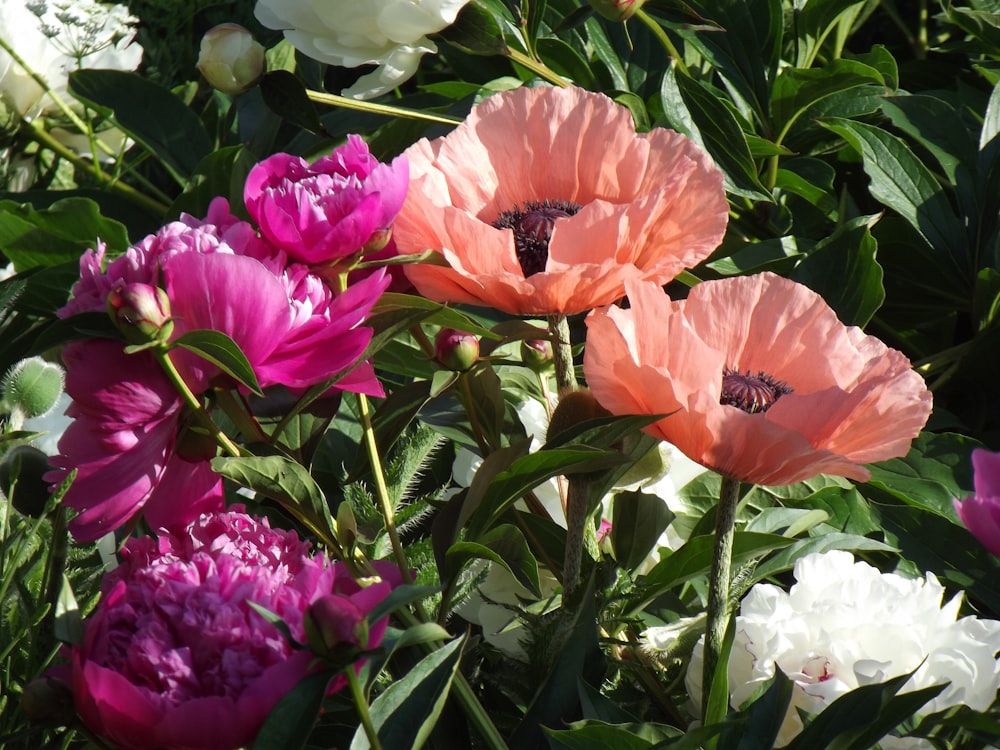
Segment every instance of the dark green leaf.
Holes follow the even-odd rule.
[[[275,70],[260,77],[258,84],[265,103],[269,109],[279,116],[312,133],[331,137],[320,118],[315,105],[309,98],[304,85],[298,77],[286,70]]]
[[[465,639],[459,638],[430,653],[399,679],[392,683],[370,706],[371,720],[380,743],[385,748],[408,748],[419,750],[432,731],[444,705],[453,679],[458,668]],[[368,750],[371,746],[363,728],[358,727],[350,746],[350,750]]]
[[[102,216],[96,203],[86,198],[66,198],[53,203],[48,209],[36,210],[30,205],[7,201],[0,202],[0,250],[20,271],[39,266],[48,267],[67,262],[76,262],[87,249],[96,248],[98,241],[104,242],[110,254],[115,255],[125,250],[129,244],[126,227],[120,223]]]
[[[445,567],[447,577],[450,579],[458,575],[464,565],[471,559],[483,559],[502,565],[528,590],[537,597],[541,596],[538,574],[538,567],[522,532],[516,527],[510,524],[502,524],[485,532],[482,536],[473,541],[462,541],[452,545],[447,551]]]
[[[177,339],[171,344],[191,351],[219,367],[239,383],[262,397],[263,393],[252,367],[239,346],[227,335],[217,330],[204,329],[189,331]]]
[[[498,55],[507,55],[508,49],[501,26],[491,12],[477,3],[466,4],[459,13],[454,23],[442,30],[437,36],[448,43],[469,54]]]
[[[969,250],[962,221],[958,218],[947,197],[929,169],[918,159],[903,140],[875,126],[839,118],[833,118],[821,124],[830,130],[839,134],[862,155],[865,172],[871,179],[870,191],[873,197],[896,211],[916,229],[936,253],[945,255],[955,273],[963,276],[969,263]]]
[[[121,129],[156,155],[182,186],[196,172],[199,162],[212,151],[212,143],[197,114],[168,89],[136,73],[106,69],[82,69],[69,74],[70,90],[73,95],[102,112],[111,114]]]
[[[639,492],[620,492],[614,496],[612,525],[610,535],[611,542],[618,564],[629,570],[633,570],[646,559],[661,535],[675,516],[660,497]]]
[[[817,244],[809,254],[790,274],[791,279],[805,285],[822,296],[844,324],[864,327],[881,306],[885,298],[885,292],[882,284],[883,272],[876,260],[877,243],[870,233],[870,225],[877,217],[862,216],[851,220],[842,225],[829,237]]]
[[[282,456],[242,456],[238,457],[219,457],[212,459],[211,466],[214,471],[244,487],[250,488],[276,501],[295,517],[299,519],[326,541],[336,538],[335,525],[325,498],[320,488],[302,465]]]
[[[319,713],[328,685],[334,674],[331,670],[322,670],[307,675],[273,707],[261,727],[252,746],[252,750],[299,750],[305,747]]]

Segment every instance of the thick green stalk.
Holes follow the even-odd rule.
[[[383,750],[377,732],[372,723],[367,700],[357,675],[352,664],[344,670],[353,700],[370,746],[374,750]]]
[[[635,13],[635,17],[647,26],[664,48],[669,56],[675,63],[679,71],[687,77],[691,76],[690,72],[683,60],[683,58],[674,45],[661,25],[644,11],[641,9]]]
[[[730,592],[733,542],[735,533],[735,523],[740,484],[739,480],[723,475],[716,518],[714,543],[709,582],[707,617],[703,672],[703,706],[707,707],[713,678],[719,661],[730,614]]]
[[[572,350],[568,320],[565,315],[555,314],[548,317],[549,332],[553,335],[553,351],[557,390],[560,396],[567,390],[576,390],[577,384],[574,367]]]

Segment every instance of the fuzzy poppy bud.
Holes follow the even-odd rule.
[[[196,67],[214,88],[227,94],[234,95],[242,93],[251,87],[262,75],[265,65],[264,47],[257,42],[246,28],[234,23],[224,23],[210,29],[202,38]]]
[[[435,340],[435,358],[441,365],[450,370],[457,371],[466,371],[478,360],[480,349],[478,338],[469,333],[448,328],[443,328],[438,333]]]
[[[524,365],[535,372],[540,373],[552,369],[554,362],[554,356],[552,344],[549,340],[543,339],[525,340],[521,342],[520,349],[521,359]]]
[[[3,379],[3,397],[16,423],[24,422],[23,420],[47,415],[55,406],[63,391],[64,372],[60,366],[36,356],[23,359],[12,366]]]
[[[551,417],[547,433],[547,440],[551,440],[566,430],[585,421],[612,416],[610,412],[600,405],[589,389],[581,388],[560,394],[559,402]]]
[[[128,341],[133,344],[143,344],[155,341],[166,341],[173,329],[173,323],[170,319],[170,303],[165,291],[149,284],[131,283],[112,289],[107,298],[107,307],[109,315]]]
[[[43,676],[32,681],[25,686],[21,698],[21,709],[31,721],[50,722],[65,724],[70,722],[74,714],[72,691],[66,683],[53,677]]]
[[[589,0],[591,7],[600,15],[613,21],[624,21],[630,18],[641,9],[646,0]]]

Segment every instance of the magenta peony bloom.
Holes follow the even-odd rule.
[[[381,163],[371,155],[366,144],[359,136],[349,135],[347,142],[311,165],[300,157],[282,153],[276,154],[259,163],[250,171],[245,184],[244,197],[247,210],[266,238],[296,259],[307,264],[329,263],[359,252],[372,238],[390,227],[404,200],[408,184],[408,166],[405,157],[398,157],[390,164]]]
[[[962,501],[954,500],[954,506],[963,523],[989,551],[1000,557],[1000,453],[995,453],[979,448],[972,452],[975,494]]]
[[[121,526],[142,511],[152,528],[183,526],[203,512],[222,507],[222,484],[205,460],[188,460],[177,454],[176,448],[183,417],[182,401],[149,353],[125,354],[120,342],[103,338],[69,343],[62,354],[67,369],[66,391],[73,400],[66,414],[74,419],[59,440],[59,454],[51,459],[54,470],[45,476],[48,481],[59,483],[75,468],[78,473],[63,501],[79,513],[68,526],[77,542],[90,542]]]
[[[296,640],[305,641],[304,615],[314,603],[333,597],[366,614],[399,583],[399,573],[360,590],[342,566],[308,554],[309,546],[292,532],[275,529],[235,507],[228,512],[203,515],[177,535],[129,540],[122,551],[123,564],[104,577],[101,602],[86,622],[83,644],[72,647],[72,685],[76,709],[88,729],[124,748],[136,750],[226,750],[251,744],[272,707],[316,665],[312,652],[293,649],[285,637],[250,606],[251,601],[280,616]],[[385,622],[372,627],[363,648],[376,647]]]
[[[379,396],[384,393],[370,362],[356,363],[372,338],[372,330],[362,324],[390,281],[382,268],[373,271],[338,295],[302,263],[290,263],[287,255],[260,238],[252,226],[233,217],[224,198],[215,200],[205,222],[186,216],[139,242],[103,269],[104,247],[87,252],[81,260],[81,276],[60,316],[106,310],[108,298],[117,299],[124,291],[164,287],[170,310],[171,342],[192,329],[217,329],[233,339],[246,355],[262,387],[281,385],[299,391],[348,371],[335,388]],[[60,442],[50,481],[60,482],[75,468],[80,472],[65,502],[80,512],[70,527],[77,541],[90,541],[121,526],[143,510],[153,528],[174,528],[187,523],[203,511],[217,507],[222,486],[207,464],[215,450],[179,453],[176,444],[185,422],[180,399],[155,361],[148,354],[124,355],[121,342],[90,340],[66,348],[67,390],[75,402],[69,413],[75,420]],[[219,367],[185,350],[175,348],[170,356],[190,389],[197,395],[224,381]],[[176,486],[189,483],[198,490],[197,500],[188,504],[176,502]]]

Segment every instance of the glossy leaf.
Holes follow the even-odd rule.
[[[264,395],[251,365],[238,345],[227,335],[218,330],[201,329],[189,331],[173,341],[171,345],[183,348],[194,353],[219,367],[239,383],[258,395]]]

